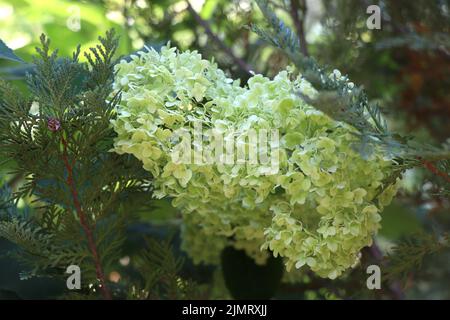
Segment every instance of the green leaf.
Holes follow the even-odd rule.
[[[8,47],[1,39],[0,42],[0,59],[5,59],[23,63],[25,62],[19,57],[14,54],[13,50]]]

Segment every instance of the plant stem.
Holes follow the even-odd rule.
[[[422,164],[431,172],[436,175],[441,177],[448,182],[450,182],[450,177],[447,173],[443,172],[440,170],[434,165],[429,161],[422,159]]]
[[[103,298],[108,300],[112,299],[111,293],[107,287],[104,274],[94,239],[94,236],[91,228],[90,228],[88,220],[82,208],[81,204],[79,200],[78,192],[76,188],[73,176],[73,169],[69,162],[68,151],[68,144],[62,132],[61,135],[61,141],[63,145],[63,160],[65,167],[67,171],[67,178],[66,182],[70,189],[73,202],[76,211],[81,225],[84,232],[87,238],[89,250],[90,250],[95,264],[96,275],[100,282],[100,288]]]
[[[207,21],[203,20],[187,0],[187,8],[189,12],[193,17],[199,25],[200,24],[204,29],[206,33],[221,49],[245,72],[252,75],[252,68],[243,60],[236,56],[230,48],[226,46],[223,42],[212,30]]]
[[[304,26],[304,18],[306,15],[306,10],[307,10],[305,1],[301,1],[301,5],[299,0],[292,0],[290,1],[291,5],[291,14],[299,39],[300,45],[300,49],[303,55],[307,57],[309,55],[306,40]],[[302,13],[302,18],[300,18],[299,13],[299,9],[301,9]]]

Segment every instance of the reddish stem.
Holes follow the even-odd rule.
[[[100,287],[102,295],[104,299],[111,300],[112,298],[111,294],[108,288],[107,288],[104,274],[99,257],[92,230],[89,225],[86,215],[84,212],[80,203],[78,193],[74,182],[73,173],[73,168],[69,162],[68,151],[68,143],[61,132],[61,141],[63,145],[63,160],[65,167],[67,171],[67,183],[70,189],[74,206],[76,210],[80,223],[87,238],[89,250],[90,250],[93,257],[94,262],[96,271],[96,275],[100,282]]]
[[[419,157],[425,167],[432,173],[441,177],[448,182],[450,182],[450,178],[449,175],[444,172],[440,171],[437,167],[430,162]]]

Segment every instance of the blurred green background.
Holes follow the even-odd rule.
[[[430,1],[421,0],[371,1],[381,7],[382,18],[380,30],[369,30],[366,25],[368,2],[360,0],[272,0],[277,12],[305,40],[303,49],[321,63],[340,70],[356,83],[364,85],[371,99],[378,101],[387,116],[392,129],[438,145],[446,141],[450,135],[450,32],[449,1],[438,0]],[[285,56],[262,41],[246,27],[253,23],[263,24],[261,13],[251,0],[192,0],[188,1],[168,0],[102,0],[82,1],[52,0],[0,0],[0,38],[24,60],[30,63],[41,33],[47,34],[61,55],[70,55],[79,43],[84,51],[96,43],[97,37],[113,27],[120,36],[119,54],[125,56],[146,46],[159,47],[169,41],[181,49],[199,50],[206,58],[212,58],[233,77],[247,81],[250,71],[272,76],[290,63]],[[450,225],[450,205],[448,195],[439,191],[446,181],[423,168],[407,171],[404,180],[404,187],[395,201],[383,212],[383,227],[376,241],[385,255],[391,247],[407,238],[416,238],[419,233],[438,234],[448,232]],[[450,298],[450,253],[446,250],[427,257],[420,269],[414,270],[401,283],[403,297],[433,299]],[[363,259],[362,266],[346,279],[334,283],[317,279],[310,274],[304,284],[282,286],[278,296],[285,298],[330,298],[338,296],[341,289],[351,293],[350,298],[390,298],[387,293],[367,292],[363,266],[370,264],[371,259]],[[0,288],[3,296],[16,293],[23,298],[49,298],[61,291],[61,284],[42,279],[19,280],[20,265],[4,254],[12,247],[4,240],[0,240]],[[165,202],[155,202],[153,209],[142,213],[142,224],[161,226],[178,214]],[[0,77],[11,79],[24,89],[24,76],[29,67],[5,60],[0,60]],[[5,168],[0,167],[0,184],[12,183],[14,177],[8,174]],[[217,297],[228,297],[226,290],[218,284]],[[187,272],[198,272],[191,266]]]

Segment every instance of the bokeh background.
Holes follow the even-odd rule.
[[[343,0],[272,0],[272,5],[281,18],[298,33],[303,44],[302,51],[316,58],[320,63],[340,70],[356,83],[364,85],[370,98],[378,101],[387,117],[391,129],[437,145],[446,142],[450,135],[450,2],[445,0],[393,0],[389,1]],[[199,50],[206,58],[213,59],[234,78],[241,78],[244,84],[250,75],[249,71],[272,76],[290,63],[285,56],[262,41],[247,28],[251,23],[263,24],[262,14],[251,0],[107,0],[79,1],[57,0],[0,0],[0,38],[25,61],[30,61],[42,32],[51,38],[53,48],[58,48],[60,55],[68,56],[79,43],[84,51],[96,43],[97,37],[113,27],[120,36],[119,54],[125,56],[146,46],[160,47],[168,42],[182,49]],[[450,211],[449,194],[441,190],[450,184],[443,178],[422,167],[406,172],[403,182],[404,187],[394,203],[383,211],[383,227],[376,240],[378,253],[364,251],[361,266],[343,280],[335,281],[318,279],[306,274],[304,284],[284,284],[276,297],[299,299],[330,298],[407,298],[450,299],[450,254],[447,247],[433,254],[417,253],[423,263],[413,264],[415,268],[395,279],[393,290],[369,291],[365,285],[365,266],[373,263],[378,254],[378,263],[384,263],[393,246],[448,232],[450,225]],[[61,283],[48,279],[20,279],[21,266],[6,254],[13,246],[0,238],[0,298],[17,295],[22,298],[52,298],[62,290]],[[178,215],[166,201],[154,201],[152,208],[141,212],[142,223],[137,227],[140,233],[165,237],[169,229],[176,232],[176,224],[171,223]],[[194,267],[188,260],[183,272],[214,288],[208,298],[228,298],[229,294],[216,270],[208,266]],[[0,77],[12,80],[24,89],[24,76],[29,67],[0,59]],[[381,30],[369,30],[366,25],[367,16],[366,9],[372,3],[381,7]],[[7,184],[14,187],[18,182],[0,165],[0,185]],[[131,239],[130,247],[139,246],[141,239]],[[27,211],[26,204],[20,204],[24,215]]]

